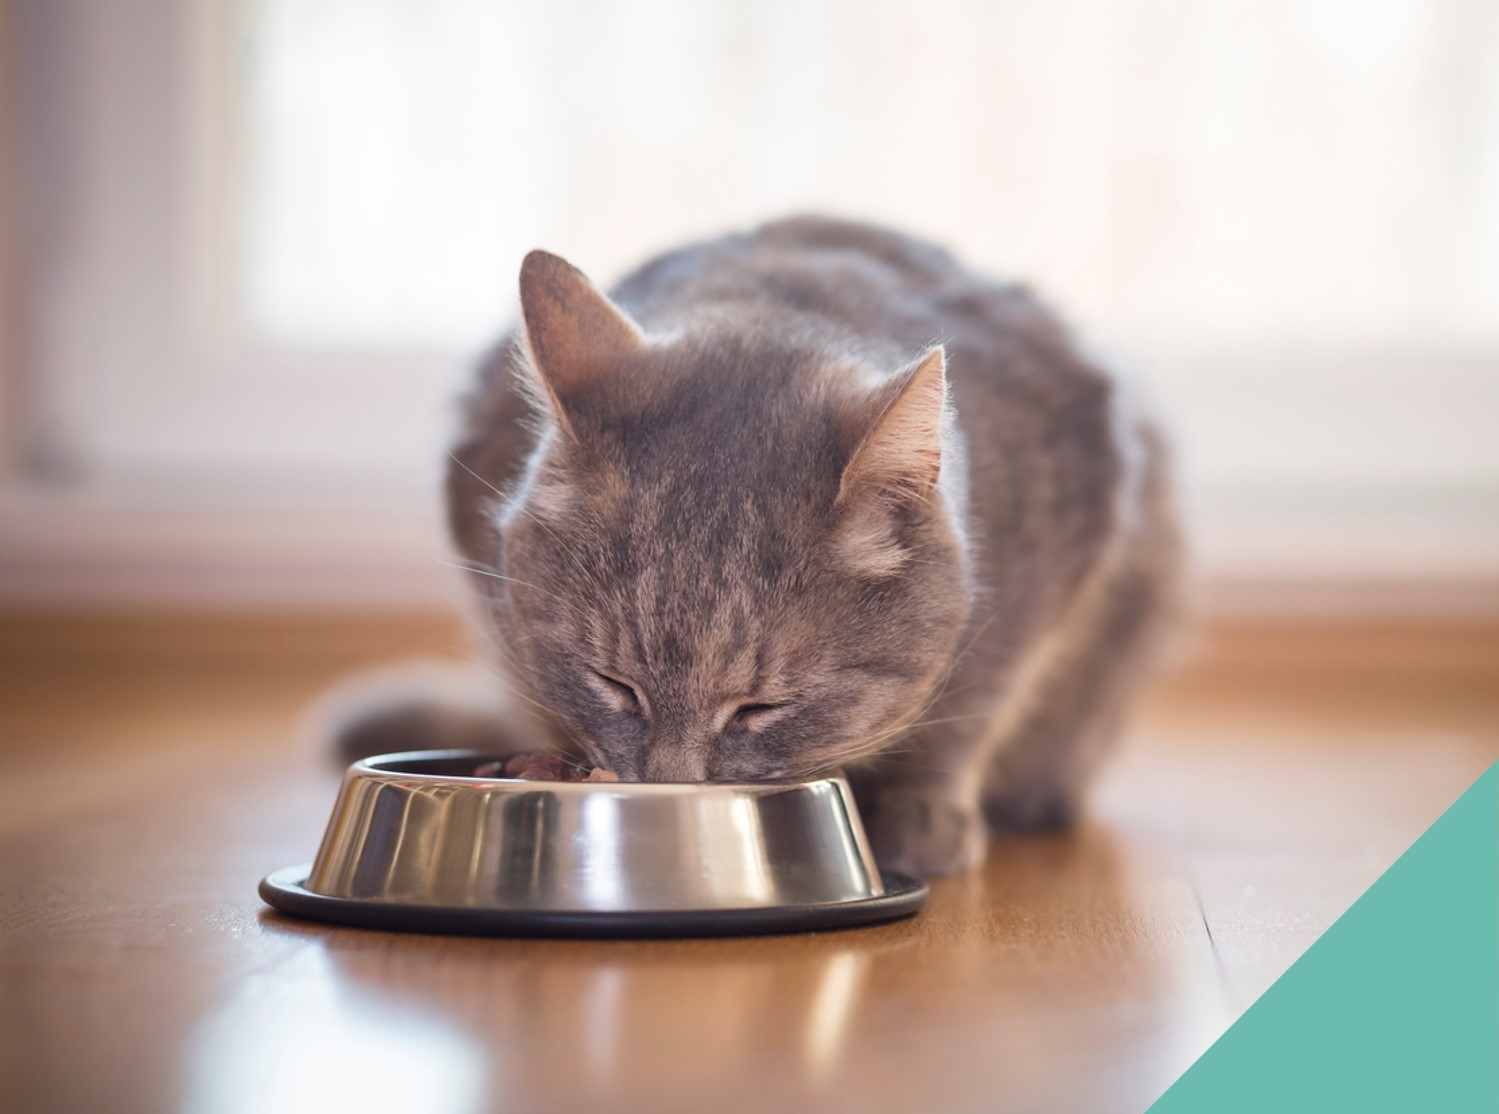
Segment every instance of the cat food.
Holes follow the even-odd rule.
[[[559,755],[548,752],[530,752],[515,755],[502,762],[489,762],[475,769],[473,776],[477,777],[543,781],[607,783],[620,781],[617,775],[601,767],[586,768],[570,763]]]

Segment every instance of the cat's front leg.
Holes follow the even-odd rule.
[[[878,767],[849,772],[850,778],[875,858],[882,868],[920,877],[938,877],[963,873],[982,864],[987,844],[987,827],[977,800],[972,799],[953,779],[915,778]]]

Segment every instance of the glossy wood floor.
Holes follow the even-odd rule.
[[[819,935],[718,941],[582,943],[417,937],[318,927],[272,915],[254,896],[260,874],[311,857],[337,779],[292,732],[302,703],[332,676],[369,660],[456,647],[458,636],[445,622],[8,620],[0,639],[0,1107],[23,1112],[316,1111],[1128,1111],[1145,1109],[1499,754],[1499,633],[1492,629],[1222,627],[1206,632],[1152,702],[1100,788],[1090,821],[1075,833],[998,844],[981,874],[941,883],[919,918],[891,926]]]

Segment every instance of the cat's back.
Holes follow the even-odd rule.
[[[965,267],[947,249],[891,229],[866,223],[813,216],[798,216],[772,222],[748,231],[689,244],[656,257],[621,280],[609,293],[634,316],[650,321],[693,314],[717,305],[823,317],[861,335],[916,347],[938,341],[972,345],[1007,334],[1061,331],[1056,321],[1022,285],[991,280]]]
[[[797,216],[765,224],[754,229],[688,244],[656,257],[627,276],[610,293],[628,308],[649,312],[657,306],[692,299],[758,301],[814,310],[838,308],[840,287],[866,296],[927,288],[957,276],[961,270],[948,252],[934,245],[880,226],[814,216]]]
[[[1022,284],[1000,281],[971,270],[946,249],[896,231],[868,224],[808,216],[772,222],[749,232],[689,246],[654,260],[624,280],[614,293],[632,312],[670,324],[721,305],[746,320],[781,321],[794,316],[817,323],[829,344],[846,343],[866,358],[872,350],[887,352],[892,369],[937,342],[944,344],[959,433],[968,517],[976,533],[981,581],[1007,583],[1026,602],[1016,606],[1039,617],[1062,605],[1129,521],[1150,525],[1166,513],[1147,478],[1159,473],[1162,436],[1140,399],[1114,371],[1086,351],[1063,322]]]
[[[646,327],[665,331],[716,318],[750,329],[802,329],[833,350],[843,345],[866,360],[887,359],[893,369],[937,342],[945,345],[960,424],[978,431],[993,429],[1000,413],[1063,416],[1070,422],[1108,422],[1114,377],[1085,354],[1060,320],[1022,284],[996,280],[967,268],[947,249],[894,230],[865,223],[804,215],[768,223],[750,231],[691,244],[653,259],[620,282],[610,293]]]

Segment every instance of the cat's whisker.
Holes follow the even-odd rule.
[[[445,561],[434,557],[435,563],[453,569],[520,585],[541,593],[554,596],[554,598],[561,598],[550,592],[524,580],[472,565],[468,565]]]
[[[917,721],[906,725],[905,730],[913,730],[923,727],[928,727],[960,722],[965,722],[990,718],[991,713],[981,712]]]
[[[523,502],[514,502],[497,486],[478,473],[449,449],[447,455],[451,461],[500,498],[506,505],[523,514],[534,523],[549,534],[563,551],[576,562],[579,555],[564,543],[554,530],[526,507]]]
[[[932,704],[944,696],[950,695],[948,686],[958,667],[972,650],[980,638],[996,620],[998,612],[992,613],[979,625],[967,642],[958,652],[951,657],[944,669],[942,676],[938,682],[928,703]]]
[[[453,451],[449,450],[446,454],[451,461],[503,500],[507,498],[506,494],[497,486],[482,476],[457,456]]]
[[[510,649],[487,629],[481,629],[480,636],[484,641],[486,648],[497,662],[491,662],[491,667],[485,670],[485,676],[499,685],[505,693],[535,711],[544,722],[550,720],[552,713],[550,708],[521,689],[512,676],[519,676],[518,662]]]
[[[522,502],[515,505],[514,509],[548,534],[567,558],[571,567],[578,573],[591,581],[595,579],[591,564],[584,559],[582,554],[563,540],[551,526],[544,521]]]
[[[929,719],[920,718],[923,713],[931,707],[932,701],[928,701],[887,728],[861,740],[858,745],[844,754],[853,756],[844,760],[854,760],[876,754],[893,753],[894,748],[887,746],[890,740],[899,738],[923,727],[929,727],[988,718],[989,713],[985,712],[966,714]]]
[[[496,648],[496,654],[503,660],[486,671],[486,676],[500,684],[508,694],[547,717],[551,715],[550,708],[522,689],[512,676],[517,672],[515,660]]]
[[[502,676],[492,672],[487,675],[492,679],[498,681],[504,689],[508,697],[518,700],[523,704],[533,709],[545,719],[550,719],[551,713],[549,708],[515,686]]]

